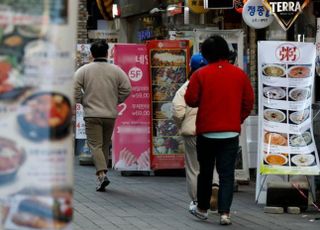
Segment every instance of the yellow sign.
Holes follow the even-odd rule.
[[[204,8],[204,1],[202,0],[188,0],[187,5],[192,12],[195,13],[200,14],[208,12],[208,10]]]

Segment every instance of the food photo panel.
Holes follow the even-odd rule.
[[[174,120],[154,120],[154,136],[174,136],[178,135],[178,128]]]
[[[291,154],[291,164],[292,166],[301,167],[315,166],[316,165],[316,161],[315,152],[310,152],[312,153],[306,153],[308,154],[303,153],[299,154]]]
[[[275,77],[280,78],[278,77],[285,78],[286,76],[286,66],[281,64],[275,64],[269,63],[271,64],[263,64],[262,67],[262,72],[263,76],[268,77]]]
[[[312,142],[312,137],[310,129],[300,134],[290,134],[289,137],[289,145],[292,147],[304,147],[310,145]]]
[[[310,116],[310,108],[307,108],[307,109],[296,111],[289,111],[289,122],[290,124],[299,125],[305,122]]]
[[[264,163],[265,165],[280,166],[287,166],[289,165],[288,154],[289,153],[274,153],[268,152],[270,153],[264,152]]]
[[[176,91],[180,88],[182,84],[162,84],[160,85],[152,85],[153,91],[153,101],[172,101],[175,95]]]
[[[19,114],[17,119],[22,135],[26,138],[33,141],[40,141],[49,139],[52,140],[60,139],[68,135],[70,131],[71,119],[72,115],[71,104],[67,96],[57,92],[37,92],[26,98],[22,103]]]
[[[264,143],[270,145],[284,146],[288,146],[288,134],[286,133],[270,132],[266,130],[264,132]]]
[[[153,140],[153,152],[155,155],[162,154],[179,154],[184,153],[184,143],[182,137],[178,136],[179,137],[154,137]]]
[[[285,87],[278,87],[266,85],[263,85],[263,94],[266,99],[275,100],[285,100],[287,99],[286,94],[287,96],[287,91],[286,93],[287,88]]]
[[[304,101],[310,98],[311,96],[311,91],[310,87],[296,87],[294,88],[289,88],[289,94],[288,92],[289,100],[292,101]]]
[[[311,65],[288,65],[288,77],[291,78],[307,78],[311,76]]]
[[[171,119],[172,117],[172,102],[153,102],[153,118],[156,119]]]
[[[9,183],[14,183],[17,179],[17,175],[21,166],[22,166],[26,159],[26,154],[24,150],[18,146],[18,144],[15,140],[9,139],[5,137],[0,137],[0,188],[1,190],[1,186],[5,186]]]
[[[287,123],[287,111],[285,110],[276,109],[265,107],[264,108],[264,118],[266,121],[282,123]]]
[[[159,85],[163,85],[175,83],[184,83],[186,80],[186,68],[182,66],[164,66],[166,67],[162,67],[152,68],[152,84]]]

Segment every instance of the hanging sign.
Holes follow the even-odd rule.
[[[262,3],[261,0],[249,0],[245,3],[242,14],[243,19],[248,26],[253,28],[258,29],[264,28],[270,25],[273,21],[274,17],[270,15],[270,11],[265,8]]]
[[[187,5],[192,12],[195,13],[199,14],[206,13],[208,10],[204,8],[204,4],[203,0],[188,0]]]
[[[247,1],[248,0],[234,0],[234,7],[235,11],[241,14],[242,14],[243,9],[244,5]]]
[[[308,5],[309,1],[309,0],[288,1],[274,0],[262,0],[262,2],[267,9],[271,11],[278,21],[280,25],[284,30],[288,30],[297,18],[304,8]]]
[[[205,0],[200,2],[204,2],[204,8],[209,9],[229,9],[234,8],[234,0]]]

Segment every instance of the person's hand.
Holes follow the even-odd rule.
[[[123,160],[125,162],[126,166],[130,166],[137,162],[137,158],[136,157],[133,153],[126,148],[123,148],[120,152],[120,156],[119,160]]]
[[[147,150],[142,153],[141,154],[139,158],[137,159],[138,167],[139,170],[149,170],[150,168],[150,149],[148,148]]]

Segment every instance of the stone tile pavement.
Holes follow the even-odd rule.
[[[185,177],[143,176],[121,176],[120,172],[111,170],[109,173],[109,178],[111,182],[105,193],[97,193],[95,190],[95,179],[93,166],[79,166],[76,161],[75,168],[75,183],[74,204],[75,208],[74,225],[75,230],[117,230],[121,229],[126,230],[189,230],[226,229],[233,230],[250,229],[295,230],[320,230],[320,220],[314,219],[320,217],[320,213],[311,208],[304,213],[296,215],[292,214],[267,214],[263,212],[263,207],[255,204],[254,199],[254,182],[249,185],[241,185],[238,192],[235,193],[232,209],[232,218],[233,224],[230,226],[220,226],[218,223],[218,214],[210,214],[208,221],[199,221],[189,214],[187,210],[189,202],[185,187]]]

